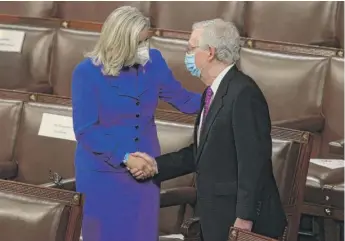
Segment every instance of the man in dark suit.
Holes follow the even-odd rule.
[[[158,181],[163,181],[196,171],[197,203],[197,214],[200,218],[203,241],[226,241],[228,236],[229,228],[233,226],[274,238],[282,236],[286,224],[286,220],[273,174],[271,156],[272,148],[271,133],[271,124],[268,107],[264,96],[254,81],[236,68],[235,63],[239,58],[240,40],[236,27],[231,23],[216,19],[195,24],[189,43],[189,48],[185,60],[187,69],[194,75],[199,77],[207,86],[202,98],[201,111],[196,120],[194,135],[194,144],[175,152],[163,155],[156,158],[158,173],[154,178]],[[132,153],[133,156],[153,161],[153,158],[144,153]],[[139,179],[145,177],[140,170],[131,170],[132,175]]]

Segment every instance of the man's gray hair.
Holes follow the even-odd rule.
[[[216,56],[219,61],[229,64],[235,63],[240,57],[240,36],[238,31],[236,27],[233,23],[225,21],[221,19],[214,19],[195,23],[193,26],[193,30],[198,29],[202,29],[203,31],[199,40],[199,47],[205,49],[209,47],[214,47],[216,52]]]

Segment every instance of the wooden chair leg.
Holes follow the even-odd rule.
[[[340,238],[341,233],[340,226],[336,221],[330,218],[324,218],[324,233],[325,241],[341,241],[341,236]]]
[[[287,235],[287,239],[285,240],[292,241],[297,241],[298,239],[298,235],[300,220],[301,215],[299,212],[295,212],[295,213],[288,217],[288,222]]]

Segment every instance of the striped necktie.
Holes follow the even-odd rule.
[[[207,87],[206,92],[204,103],[204,107],[202,123],[202,128],[205,122],[205,119],[209,111],[209,109],[210,107],[213,94],[213,92],[211,88],[212,87]]]

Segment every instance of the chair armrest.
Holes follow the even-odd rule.
[[[275,239],[265,236],[249,231],[233,227],[230,227],[228,241],[239,241],[243,240],[258,241],[279,241],[277,240],[279,239]],[[282,240],[281,237],[279,240]]]
[[[311,116],[303,118],[291,120],[273,121],[272,120],[272,125],[285,128],[294,129],[299,130],[313,132],[311,133],[319,132],[323,129],[325,120],[323,116],[319,115],[314,115],[316,116]]]
[[[192,240],[199,240],[200,238],[200,218],[198,217],[194,217],[186,220],[182,223],[180,231],[182,235],[183,235],[185,239],[189,238]]]
[[[336,141],[334,141],[330,142],[329,145],[329,150],[331,154],[340,155],[344,156],[344,139]]]
[[[39,185],[39,186],[53,188],[64,189],[62,190],[76,191],[75,178],[70,178],[66,179],[62,179],[61,181],[57,182],[51,182]]]
[[[180,205],[186,204],[190,204],[193,207],[196,201],[196,189],[193,187],[180,187],[178,188],[164,189],[160,191],[160,206],[161,208]]]
[[[0,162],[0,179],[9,179],[13,178],[17,176],[18,167],[17,163],[10,161],[6,161],[8,162]]]
[[[28,87],[16,89],[17,90],[28,92],[41,93],[49,94],[53,94],[53,87],[48,84],[49,83],[39,83],[41,84],[36,84],[28,86]]]

